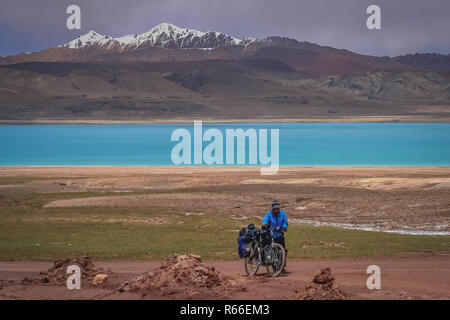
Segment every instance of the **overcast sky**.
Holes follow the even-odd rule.
[[[162,22],[168,22],[179,26],[205,31],[220,31],[239,38],[248,37],[262,38],[275,35],[285,36],[329,46],[348,49],[360,53],[375,55],[396,55],[419,52],[431,52],[450,53],[450,0],[241,0],[66,0],[0,0],[0,55],[5,56],[22,52],[35,51],[58,46],[92,30],[115,37],[133,33],[141,33]],[[68,30],[66,26],[66,7],[71,4],[76,4],[81,7],[82,17],[82,30]],[[381,8],[381,30],[368,30],[366,26],[366,10],[369,4],[378,4]]]

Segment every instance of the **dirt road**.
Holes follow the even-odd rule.
[[[329,267],[342,291],[346,293],[348,299],[450,299],[450,255],[426,255],[400,258],[348,259],[333,260],[288,261],[289,274],[275,278],[266,277],[263,269],[258,273],[262,274],[248,279],[244,274],[243,261],[207,261],[206,265],[215,267],[220,273],[241,284],[244,289],[219,295],[207,290],[193,295],[182,290],[176,291],[168,291],[163,289],[145,295],[127,292],[120,293],[117,289],[120,284],[146,271],[153,270],[159,267],[161,261],[141,262],[99,262],[95,264],[106,269],[110,268],[114,275],[98,288],[92,286],[78,290],[68,290],[65,286],[45,285],[24,285],[19,283],[23,278],[36,276],[39,272],[49,268],[52,263],[31,261],[13,262],[0,262],[0,277],[3,288],[0,289],[0,299],[212,299],[294,299],[296,290],[304,288],[312,279],[314,272],[321,268]],[[381,290],[367,290],[366,285],[367,276],[366,269],[371,264],[377,264],[381,269]],[[16,282],[7,284],[10,280]]]

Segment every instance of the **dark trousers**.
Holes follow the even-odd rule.
[[[285,240],[284,236],[276,238],[274,238],[274,242],[279,244],[282,245],[285,250],[285,261],[284,266],[286,266],[286,263],[288,250],[286,249]]]

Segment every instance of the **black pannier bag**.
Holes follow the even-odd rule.
[[[267,230],[255,230],[255,234],[254,232],[257,242],[258,242],[263,246],[265,246],[270,245],[272,240],[270,234]]]

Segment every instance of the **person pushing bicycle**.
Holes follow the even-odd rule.
[[[285,244],[284,232],[287,232],[288,225],[288,221],[286,213],[280,209],[280,203],[275,199],[272,203],[272,207],[270,211],[268,211],[264,218],[262,222],[262,229],[267,229],[268,226],[272,229],[279,227],[281,228],[282,232],[277,235],[274,234],[274,242],[282,245],[285,250],[286,257],[282,272],[287,273],[286,267],[287,251]]]

